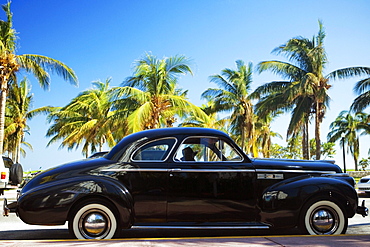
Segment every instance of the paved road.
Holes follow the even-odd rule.
[[[334,246],[370,246],[370,217],[363,218],[359,214],[349,220],[349,226],[346,235],[325,237],[321,236],[289,236],[279,234],[295,234],[293,232],[279,233],[278,237],[275,233],[264,231],[207,231],[189,231],[147,230],[124,230],[120,239],[106,241],[92,242],[71,241],[71,240],[61,242],[54,239],[64,240],[71,239],[66,225],[62,226],[34,226],[25,224],[13,214],[8,217],[0,217],[0,240],[9,240],[7,241],[0,241],[0,245],[6,244],[20,246],[27,245],[28,247],[30,243],[26,241],[8,241],[11,240],[36,240],[39,246],[54,244],[52,246],[71,246],[76,244],[81,245],[87,244],[95,246],[112,245],[137,246],[178,246],[182,245],[189,246],[248,246]],[[361,196],[365,200],[368,207],[370,206],[370,198]],[[0,204],[2,207],[2,201],[0,198]]]

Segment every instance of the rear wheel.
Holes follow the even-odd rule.
[[[83,203],[76,206],[72,212],[71,216],[69,220],[68,225],[70,232],[78,239],[110,239],[115,236],[119,229],[119,225],[115,214],[115,210],[113,206],[108,203],[101,201],[87,201]]]
[[[307,233],[311,235],[322,235],[343,234],[346,232],[348,224],[348,219],[340,206],[335,203],[331,201],[325,200],[321,200],[308,203],[306,207],[303,208],[301,220],[301,228]]]

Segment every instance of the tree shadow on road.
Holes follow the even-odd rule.
[[[39,229],[37,230],[15,230],[1,231],[0,234],[0,240],[42,240],[61,239],[72,239],[72,237],[69,233],[68,229]]]

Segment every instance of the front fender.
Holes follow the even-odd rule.
[[[69,212],[73,205],[87,197],[98,197],[106,199],[113,203],[117,208],[121,215],[131,213],[127,212],[132,210],[132,199],[130,194],[126,188],[116,180],[108,177],[83,176],[81,177],[75,177],[72,179],[57,180],[46,185],[40,185],[33,188],[20,196],[17,203],[18,205],[17,212],[22,221],[29,224],[50,225],[58,225],[63,224],[67,221]]]
[[[345,212],[348,217],[352,217],[356,212],[358,200],[357,194],[354,188],[346,181],[328,177],[315,177],[308,175],[297,177],[279,182],[266,189],[260,199],[259,205],[261,212],[261,221],[274,225],[276,227],[293,227],[297,225],[301,209],[308,201],[314,198],[325,198],[340,203]]]

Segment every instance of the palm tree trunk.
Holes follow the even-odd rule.
[[[359,149],[360,149],[359,147],[360,143],[359,145],[359,139],[357,139],[354,144],[353,147],[354,151],[353,152],[354,161],[355,165],[355,171],[358,171],[358,165]]]
[[[241,146],[242,150],[246,152],[248,155],[249,150],[247,150],[245,142],[245,126],[242,127],[241,138]]]
[[[355,171],[358,171],[358,161],[357,157],[354,157],[355,169]]]
[[[6,103],[7,93],[6,86],[2,86],[1,88],[0,99],[0,154],[4,153],[3,152],[4,137],[5,119],[5,115]],[[6,82],[5,78],[2,78],[4,81],[2,81],[2,84],[6,84],[5,80]]]
[[[304,124],[302,128],[302,151],[303,159],[308,160],[310,159],[309,144],[308,124],[308,120],[305,120]]]
[[[320,116],[320,104],[318,101],[316,104],[315,122],[315,132],[316,150],[316,155],[315,159],[318,160],[320,160],[321,156],[321,148],[320,131],[320,121],[321,123]]]
[[[23,138],[23,136],[21,136],[17,141],[16,151],[15,158],[14,162],[16,163],[20,163],[21,147],[22,142]]]

